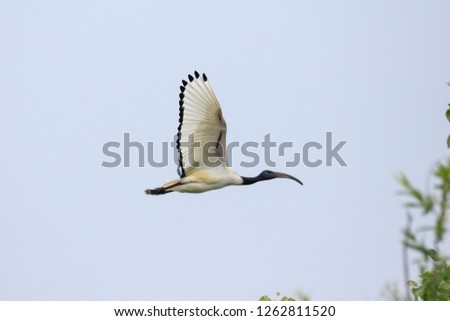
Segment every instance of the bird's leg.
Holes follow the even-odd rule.
[[[183,184],[180,180],[176,183],[168,186],[159,187],[154,189],[149,189],[145,190],[145,193],[148,195],[163,195],[174,191],[169,189]]]
[[[167,193],[174,192],[166,189],[168,188],[162,187],[158,187],[160,188],[150,189],[146,189],[145,192],[148,195],[162,195]]]

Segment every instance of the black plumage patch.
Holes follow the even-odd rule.
[[[183,165],[183,158],[180,146],[181,136],[181,131],[183,122],[184,114],[184,92],[186,88],[184,87],[188,84],[186,80],[182,80],[182,82],[183,86],[180,86],[180,90],[181,92],[179,95],[180,100],[179,101],[179,124],[177,130],[177,136],[176,147],[178,151],[178,153],[179,161],[177,171],[180,178],[186,177],[185,172]],[[193,76],[188,75],[191,77]]]
[[[188,77],[188,78],[191,83],[194,79],[194,77],[193,76],[189,74]]]
[[[186,177],[185,172],[183,165],[183,158],[180,146],[181,135],[181,131],[183,122],[184,112],[183,100],[179,100],[179,123],[177,135],[176,147],[178,151],[179,161],[177,171],[180,178]]]
[[[207,78],[205,74],[203,72],[202,77],[204,82],[205,81],[206,83],[207,79]]]
[[[200,75],[199,74],[197,71],[194,71],[195,78],[197,78],[198,79]]]

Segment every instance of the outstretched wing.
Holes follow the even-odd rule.
[[[196,70],[193,75],[188,75],[188,81],[183,80],[182,82],[179,105],[180,106],[177,145],[179,160],[178,174],[183,178],[191,171],[197,168],[204,167],[227,166],[226,155],[226,123],[223,117],[221,108],[205,74],[200,75]]]

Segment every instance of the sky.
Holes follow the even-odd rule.
[[[0,300],[256,300],[263,295],[293,295],[300,290],[316,300],[381,300],[387,284],[396,284],[402,290],[401,232],[406,220],[396,176],[402,171],[420,188],[432,190],[432,166],[450,156],[445,143],[449,129],[444,114],[450,99],[450,30],[448,26],[449,1],[245,1],[210,2],[204,1],[1,1],[0,6],[0,162]],[[274,168],[262,162],[250,168],[239,164],[246,159],[238,149],[233,150],[233,168],[243,176],[254,176],[264,169],[283,171],[302,179],[304,186],[283,179],[243,187],[238,186],[196,195],[173,193],[158,197],[145,195],[144,190],[178,177],[173,162],[164,167],[140,166],[136,148],[131,150],[130,166],[104,167],[101,163],[112,160],[102,152],[106,142],[119,142],[123,148],[125,132],[134,141],[154,144],[154,159],[161,159],[161,145],[172,140],[178,125],[178,98],[180,82],[195,70],[206,73],[222,107],[228,126],[227,142],[262,142],[267,133],[275,143],[292,142],[294,153],[311,141],[326,145],[326,133],[331,131],[334,145],[345,140],[339,154],[347,164],[285,167],[286,158],[273,152]],[[311,159],[325,159],[325,149],[311,151]],[[263,156],[262,148],[253,150]]]

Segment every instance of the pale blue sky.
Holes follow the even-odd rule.
[[[229,1],[220,4],[203,1],[1,1],[0,6],[0,149],[3,155],[0,159],[0,299],[73,300],[251,300],[279,291],[288,295],[300,289],[317,300],[379,300],[386,282],[402,283],[400,232],[405,220],[394,176],[404,170],[417,185],[430,188],[429,173],[434,163],[449,156],[444,142],[449,130],[443,113],[450,99],[447,83],[450,79],[450,1]],[[122,141],[124,132],[129,132],[133,140],[159,143],[172,139],[178,124],[178,88],[182,79],[195,70],[206,73],[223,108],[228,125],[228,141],[261,141],[268,132],[275,141],[292,141],[296,147],[313,140],[324,143],[327,130],[338,140],[348,141],[340,153],[349,166],[284,168],[281,164],[276,168],[299,177],[304,183],[303,188],[290,181],[278,180],[245,187],[232,187],[199,195],[173,194],[152,198],[142,192],[178,175],[174,165],[164,168],[138,167],[136,156],[131,168],[102,168],[104,142]],[[234,161],[234,169],[245,176],[254,176],[267,167],[242,168]]]

